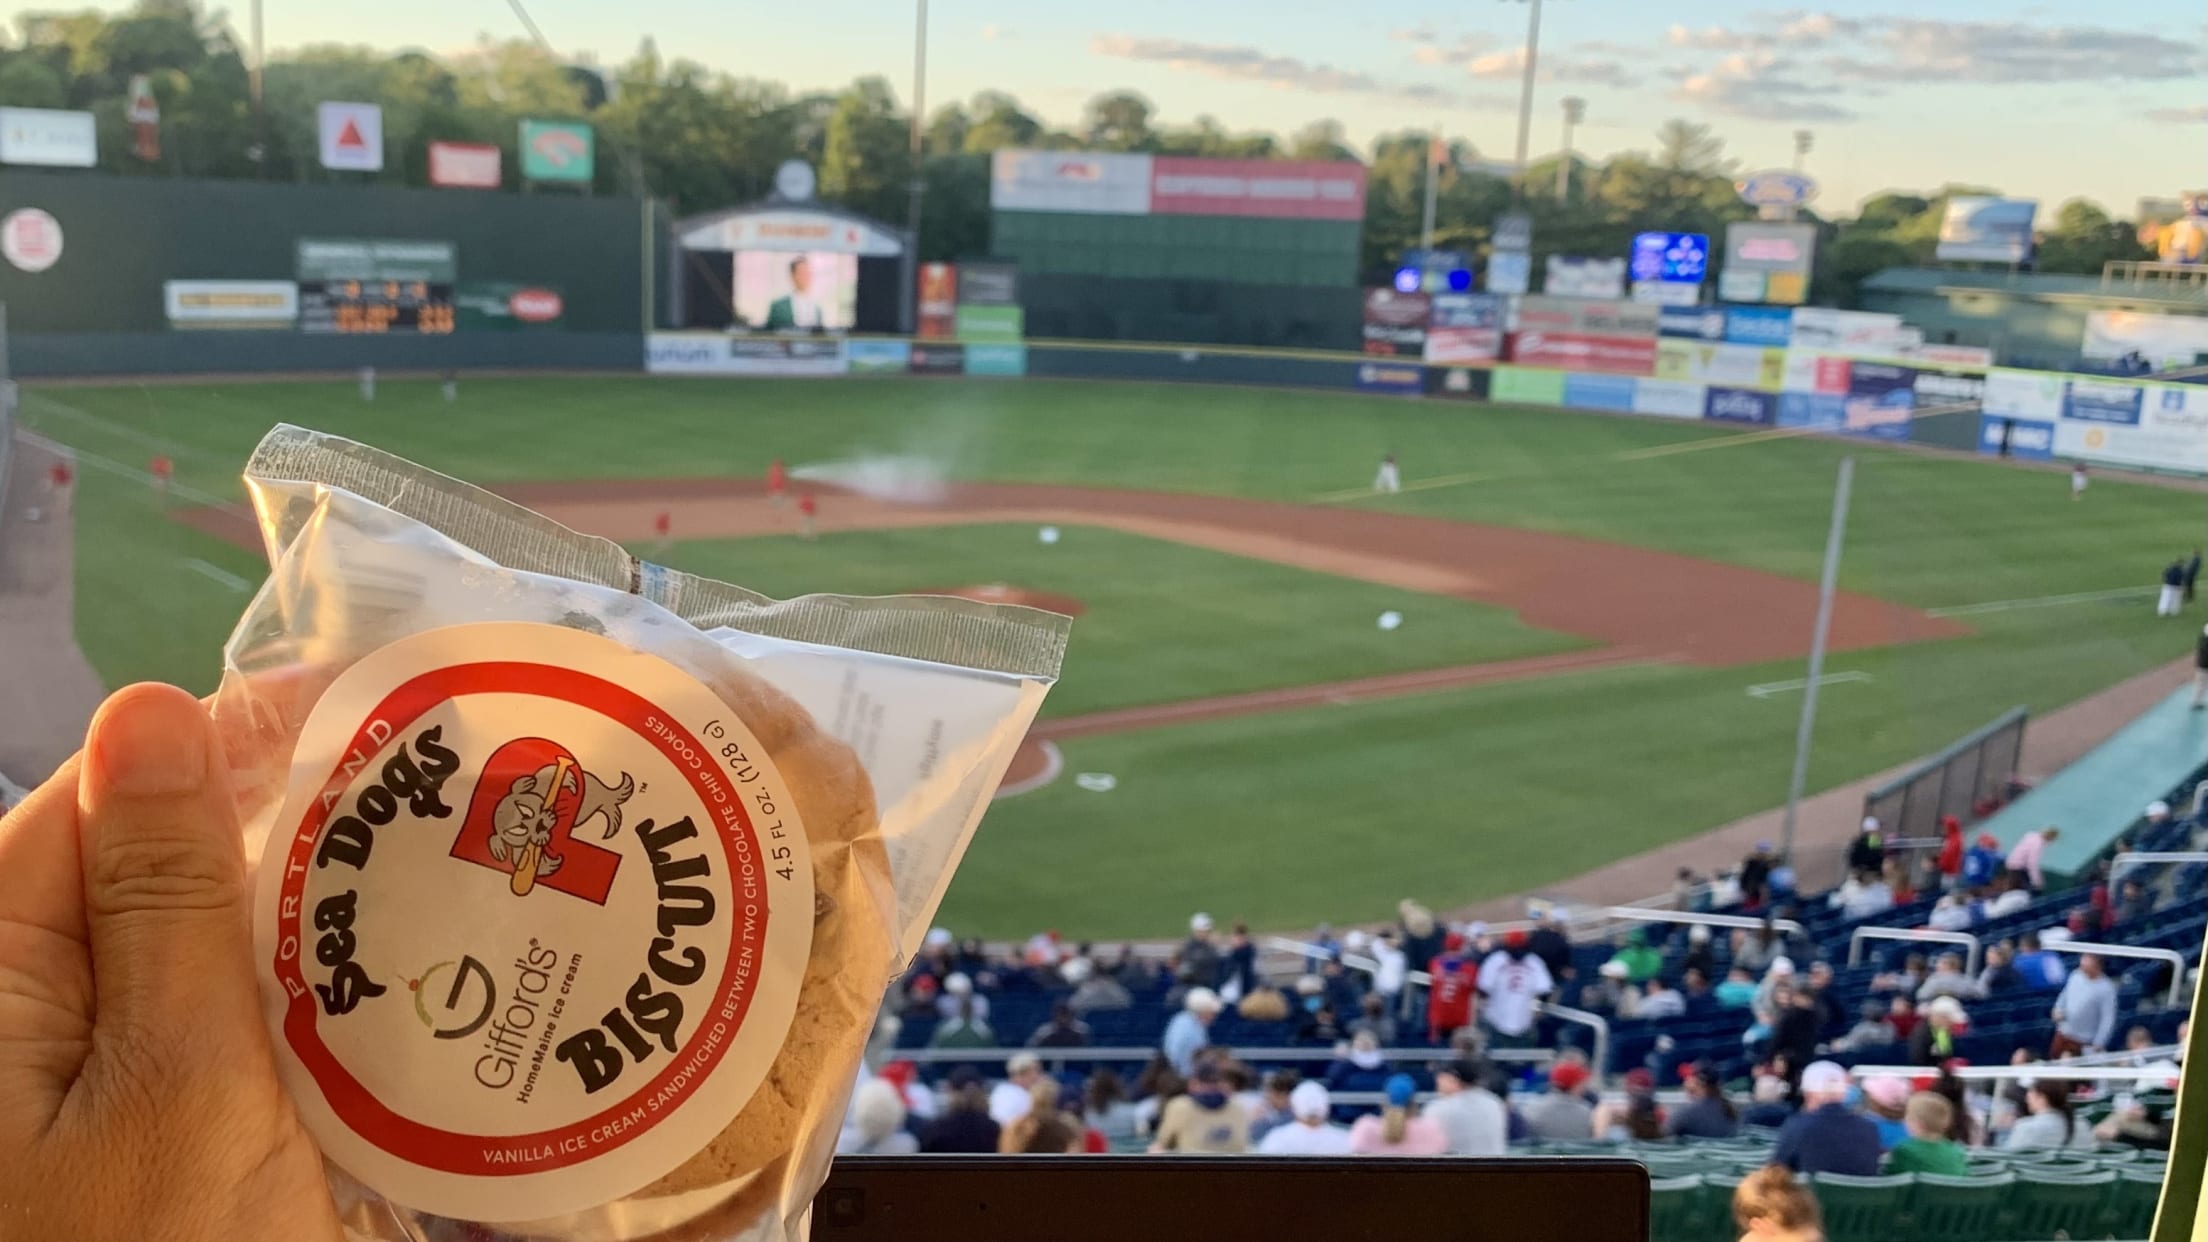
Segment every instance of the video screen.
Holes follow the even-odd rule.
[[[734,301],[738,321],[756,331],[794,333],[847,332],[854,323],[857,276],[857,255],[823,252],[741,251],[734,255]]]

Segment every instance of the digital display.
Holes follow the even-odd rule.
[[[456,327],[453,285],[420,281],[344,281],[302,282],[299,287],[299,320],[301,331],[346,334],[450,334]]]
[[[856,255],[824,251],[797,252],[749,250],[734,255],[734,308],[741,323],[755,330],[782,333],[846,332],[853,326],[858,271]]]

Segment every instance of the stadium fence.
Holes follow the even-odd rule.
[[[1864,814],[1877,817],[1889,838],[1939,840],[1941,817],[1952,814],[1967,824],[1982,816],[1982,808],[2007,799],[2017,768],[2030,712],[2021,705],[1960,739],[1865,796]]]

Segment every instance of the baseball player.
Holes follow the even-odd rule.
[[[2074,463],[2070,478],[2070,490],[2073,501],[2081,500],[2088,484],[2087,467],[2083,462]]]
[[[49,509],[56,517],[65,512],[69,491],[74,478],[73,469],[67,459],[57,459],[48,468],[45,479],[46,490],[45,505],[31,505],[26,512],[27,519],[33,522],[42,521]]]
[[[778,506],[787,503],[787,473],[783,460],[777,457],[769,465],[766,476],[766,485],[770,502]]]
[[[2182,612],[2182,595],[2184,576],[2184,561],[2174,559],[2163,572],[2156,612],[2157,617],[2177,616]]]
[[[798,509],[800,516],[800,533],[803,538],[811,539],[816,536],[817,503],[813,494],[808,491],[801,494],[798,501]]]
[[[1398,493],[1401,489],[1399,468],[1395,457],[1391,452],[1384,455],[1377,472],[1372,489],[1377,493]]]
[[[671,512],[663,510],[657,513],[653,523],[657,546],[657,554],[663,556],[671,546]]]
[[[155,489],[161,498],[165,500],[170,490],[174,468],[173,460],[168,455],[156,455],[150,460],[148,471]]]

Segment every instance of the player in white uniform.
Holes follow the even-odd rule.
[[[2081,500],[2088,483],[2086,466],[2082,462],[2074,464],[2070,477],[2070,488],[2073,501]]]
[[[1373,490],[1378,493],[1395,493],[1401,490],[1399,469],[1393,453],[1384,455],[1373,484]]]

